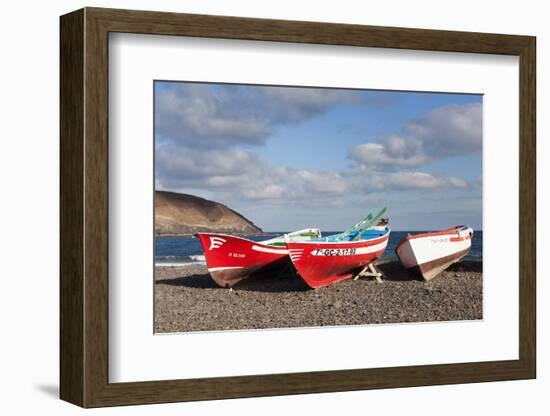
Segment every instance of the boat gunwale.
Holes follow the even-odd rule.
[[[273,240],[273,238],[265,240],[259,241],[255,241],[244,237],[232,235],[231,234],[219,233],[204,232],[201,232],[193,234],[194,237],[199,238],[199,234],[205,235],[218,236],[229,237],[234,238],[245,241],[254,245],[258,245],[266,248],[273,249],[281,251],[281,254],[285,254],[284,252],[288,251],[286,238],[281,242],[285,242],[285,246],[277,246],[273,245],[265,244],[265,241],[269,241]],[[288,234],[283,234],[279,237],[284,237]],[[311,228],[307,230],[312,230],[315,228]],[[204,247],[203,250],[204,253]]]
[[[303,241],[287,241],[286,244],[315,244],[319,245],[320,244],[324,245],[333,244],[339,245],[346,244],[351,244],[368,243],[368,245],[373,245],[379,242],[384,239],[388,239],[392,229],[387,228],[387,232],[380,236],[375,238],[369,239],[365,239],[354,241],[342,241],[344,240],[336,241],[319,241],[315,240]]]
[[[406,236],[402,239],[399,242],[396,246],[394,250],[396,252],[402,244],[411,240],[419,238],[425,238],[437,236],[452,235],[459,233],[468,229],[474,229],[468,225],[457,225],[457,226],[444,230],[427,232],[418,234],[411,234]]]
[[[267,244],[264,244],[263,241],[259,241],[255,241],[250,239],[238,236],[228,234],[220,233],[216,233],[200,232],[202,233],[197,233],[193,235],[198,237],[199,234],[206,235],[217,235],[226,237],[230,237],[245,241],[250,243],[254,245],[259,245],[272,249],[282,250],[286,251],[287,247],[276,246],[272,246]],[[270,239],[266,240],[263,240],[265,241],[269,241]]]

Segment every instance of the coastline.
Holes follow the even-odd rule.
[[[213,330],[225,330],[308,327],[392,323],[445,321],[482,319],[482,262],[464,261],[455,264],[430,282],[419,280],[410,275],[395,261],[387,261],[378,266],[385,276],[381,285],[373,279],[346,280],[318,290],[310,290],[302,280],[293,273],[281,274],[277,276],[258,276],[245,280],[231,290],[218,287],[209,276],[206,266],[201,264],[188,264],[184,266],[155,266],[155,333],[162,333]]]
[[[154,239],[167,238],[192,237],[198,233],[202,232],[207,233],[212,233],[229,234],[239,236],[268,236],[273,234],[268,232],[248,233],[229,232],[211,231],[198,231],[193,233],[177,234],[154,234]]]

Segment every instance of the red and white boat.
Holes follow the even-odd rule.
[[[257,242],[246,238],[224,234],[210,233],[200,233],[196,235],[200,240],[204,253],[209,273],[215,282],[222,287],[230,287],[254,273],[262,271],[275,270],[288,264],[288,251],[286,246],[285,237],[290,241],[303,241],[321,237],[320,229],[305,229],[263,241]]]
[[[439,231],[410,235],[401,240],[396,247],[395,251],[403,266],[407,269],[423,278],[427,281],[432,279],[452,264],[457,262],[467,255],[471,247],[471,241],[474,233],[472,228],[466,225],[459,225],[449,229]]]
[[[363,221],[362,225],[358,224],[347,232],[315,240],[298,242],[292,241],[286,241],[290,258],[299,275],[310,288],[320,288],[342,280],[361,275],[367,275],[366,271],[370,270],[369,275],[380,277],[371,266],[382,254],[387,246],[390,230],[386,225],[371,227]]]

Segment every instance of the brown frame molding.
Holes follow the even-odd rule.
[[[91,407],[295,394],[525,379],[536,378],[536,149],[535,140],[536,118],[536,38],[523,36],[339,24],[92,8],[85,8],[63,16],[60,20],[60,113],[61,146],[60,155],[60,224],[60,395],[62,399],[83,407]],[[330,371],[127,383],[109,383],[108,376],[108,32],[116,32],[340,45],[511,55],[520,56],[520,187],[519,333],[519,360]]]

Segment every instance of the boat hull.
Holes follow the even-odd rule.
[[[298,274],[310,288],[320,288],[354,276],[370,264],[376,261],[383,253],[388,243],[389,232],[376,239],[353,242],[339,242],[330,243],[308,242],[287,242],[289,256]]]
[[[431,280],[451,265],[459,261],[470,252],[471,245],[471,239],[473,235],[473,231],[470,227],[463,229],[454,229],[408,236],[399,242],[395,251],[403,266],[412,273],[422,278],[427,281]]]
[[[204,253],[209,273],[214,281],[221,287],[231,287],[245,278],[255,273],[259,273],[265,271],[274,271],[279,267],[283,267],[289,264],[288,259],[288,251],[286,247],[278,247],[270,246],[244,238],[225,234],[199,233],[197,236],[201,243]]]

